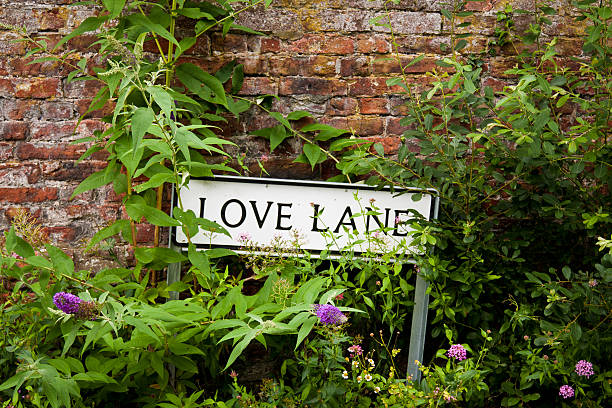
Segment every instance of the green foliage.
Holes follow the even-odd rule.
[[[85,59],[76,63],[67,81],[94,80],[102,85],[88,112],[115,103],[105,131],[96,133],[82,159],[106,150],[107,167],[85,179],[72,196],[109,184],[122,199],[128,217],[98,231],[87,247],[108,245],[117,234],[133,244],[134,266],[105,269],[95,274],[77,269],[69,256],[48,242],[43,229],[22,213],[0,240],[1,310],[0,393],[4,406],[48,407],[128,406],[158,407],[337,406],[438,406],[446,402],[471,406],[603,406],[610,391],[610,345],[609,308],[612,256],[609,232],[612,178],[609,141],[610,105],[610,6],[592,1],[578,2],[579,20],[587,22],[584,57],[568,67],[556,52],[556,38],[544,44],[540,35],[554,9],[538,2],[532,25],[518,34],[512,18],[523,11],[504,8],[495,40],[481,55],[465,53],[468,35],[458,33],[470,23],[457,21],[471,16],[460,1],[441,11],[450,41],[449,55],[438,62],[430,88],[416,93],[405,75],[387,81],[406,90],[406,130],[397,156],[386,156],[381,146],[354,138],[349,132],[313,122],[309,112],[299,111],[284,115],[270,110],[271,95],[248,100],[237,95],[244,77],[243,67],[233,61],[212,74],[179,58],[211,29],[252,31],[233,23],[238,12],[270,0],[232,2],[148,1],[107,0],[84,3],[100,6],[101,14],[87,19],[58,45],[86,32],[97,32],[100,51],[108,65],[87,71]],[[330,248],[315,259],[301,250],[297,235],[292,247],[276,241],[264,249],[248,241],[241,256],[227,249],[198,250],[190,243],[185,254],[157,246],[140,248],[135,245],[135,224],[145,220],[158,227],[176,226],[189,238],[202,230],[229,235],[221,226],[184,209],[179,195],[171,217],[162,211],[159,193],[166,182],[183,187],[191,177],[209,176],[218,171],[233,171],[227,163],[209,162],[209,156],[230,158],[223,148],[232,143],[217,136],[216,125],[253,107],[267,112],[279,125],[252,132],[269,140],[272,151],[293,136],[303,142],[303,153],[295,160],[312,166],[333,159],[345,179],[364,178],[371,184],[434,190],[441,200],[439,220],[414,220],[407,240],[390,249],[384,243],[385,228],[364,240],[347,230],[348,245],[340,245],[337,234],[325,233]],[[412,300],[414,269],[403,264],[403,253],[412,253],[422,276],[430,282],[431,335],[440,345],[429,343],[420,384],[405,378],[396,364],[408,336],[395,336],[406,328]],[[507,72],[512,82],[499,92],[482,85],[482,56],[520,42],[516,66]],[[277,363],[259,395],[227,378],[227,370],[243,370],[262,349]],[[337,305],[349,321],[339,326],[322,324],[312,304]],[[79,295],[81,313],[63,312],[53,297],[58,291]],[[186,263],[178,282],[157,283],[156,274],[179,262]],[[457,361],[441,346],[452,345],[458,338],[469,356]],[[31,55],[49,51],[43,38],[29,38]],[[570,383],[577,392],[573,400],[560,400],[559,386]],[[190,22],[193,31],[178,39],[175,28],[179,18]],[[586,377],[575,370],[578,360],[591,361],[595,373]],[[393,30],[388,14],[377,17],[373,23]],[[159,49],[154,58],[143,51],[150,43]],[[356,246],[367,246],[365,256],[356,256]],[[69,64],[69,52],[53,57]],[[357,344],[366,354],[346,353]],[[418,153],[409,149],[414,139],[420,144]],[[236,12],[231,3],[243,3]]]

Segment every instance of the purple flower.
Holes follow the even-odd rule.
[[[593,288],[597,286],[598,285],[598,281],[595,279],[590,279],[588,283],[589,287]]]
[[[575,372],[580,376],[584,376],[588,378],[592,375],[594,375],[594,371],[593,368],[592,363],[589,362],[584,360],[579,360],[575,367]]]
[[[447,352],[447,356],[450,357],[454,358],[460,361],[466,359],[466,350],[462,345],[458,344],[453,344],[455,345],[451,345],[451,346]]]
[[[562,385],[564,386],[561,386],[559,391],[559,395],[565,399],[570,398],[574,396],[574,390],[571,386],[567,385]]]
[[[57,292],[53,297],[53,301],[56,307],[65,313],[70,314],[76,314],[79,310],[79,306],[82,301],[79,297],[65,292]]]
[[[323,305],[319,304],[315,304],[313,307],[314,311],[322,324],[325,325],[340,325],[344,323],[348,320],[346,316],[336,307],[330,304],[325,304]]]

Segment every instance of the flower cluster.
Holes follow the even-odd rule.
[[[575,367],[575,372],[580,376],[584,376],[588,378],[592,375],[594,375],[594,371],[593,368],[592,363],[589,362],[584,360],[579,360]]]
[[[337,326],[345,323],[348,319],[337,307],[330,304],[320,305],[322,304],[313,304],[313,309],[320,321],[324,325],[332,325]]]
[[[74,295],[64,292],[57,292],[53,297],[53,301],[56,307],[62,311],[67,314],[76,314],[79,310],[79,306],[82,301],[78,296]]]
[[[455,345],[451,345],[451,346],[447,352],[447,356],[450,357],[454,358],[460,361],[467,359],[466,354],[466,350],[462,345],[458,344],[453,344]]]
[[[85,301],[74,295],[64,292],[58,292],[53,297],[53,302],[58,309],[67,314],[75,315],[77,318],[85,320],[95,320],[99,314],[99,306],[96,302],[90,301]]]
[[[565,399],[570,398],[574,396],[574,390],[571,386],[567,385],[562,385],[564,386],[561,386],[559,391],[559,395]]]
[[[359,356],[363,354],[363,350],[360,345],[353,345],[348,348],[349,353],[351,353],[351,357],[353,357],[355,355]]]

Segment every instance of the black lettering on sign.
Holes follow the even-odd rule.
[[[205,218],[204,216],[205,204],[206,198],[200,198],[200,213],[199,218]]]
[[[398,231],[399,223],[397,222],[400,218],[399,215],[402,214],[407,214],[410,212],[406,210],[396,210],[394,211],[395,215],[395,222],[394,227],[395,225],[395,230],[393,231],[393,235],[396,236],[407,236],[407,232],[405,233],[399,233]]]
[[[285,218],[289,219],[291,216],[291,214],[283,214],[282,212],[284,207],[292,208],[292,203],[277,203],[277,220],[276,229],[279,230],[291,230],[292,226],[284,227],[280,224],[282,224],[282,219]]]
[[[385,219],[384,226],[382,223],[379,217],[379,215],[367,215],[366,218],[366,232],[367,234],[370,230],[370,218],[373,218],[378,225],[379,228],[382,229],[388,227],[389,222],[390,208],[385,208]],[[373,210],[369,207],[365,207],[366,211],[369,212],[379,212]],[[386,235],[386,231],[383,233]]]
[[[260,229],[262,228],[266,218],[273,203],[272,201],[268,201],[266,209],[264,215],[260,218],[259,212],[257,208],[256,201],[252,200],[250,201],[249,201],[253,209],[254,214],[258,225]]]
[[[244,205],[240,200],[236,199],[231,199],[224,203],[221,209],[221,218],[224,224],[231,228],[235,228],[240,226],[244,221],[246,217],[246,209]],[[227,208],[231,203],[236,203],[240,206],[241,214],[239,221],[233,224],[227,221],[226,214]]]
[[[318,204],[313,204],[314,211],[313,218],[313,226],[311,231],[318,232],[324,232],[329,230],[329,228],[321,229],[319,229],[317,225],[318,223],[318,215],[320,215],[320,213],[319,209],[320,205]]]
[[[354,220],[352,217],[353,215],[350,207],[348,206],[347,206],[337,226],[334,231],[334,233],[338,233],[340,230],[341,226],[351,226],[354,232],[357,228]],[[348,215],[348,221],[344,221],[344,220]]]

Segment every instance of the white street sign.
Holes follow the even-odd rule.
[[[262,247],[283,243],[287,246],[294,245],[297,238],[300,248],[315,254],[327,249],[336,254],[350,242],[363,241],[352,248],[357,253],[368,251],[379,252],[396,247],[403,242],[407,245],[410,220],[415,218],[415,212],[428,219],[433,216],[435,201],[430,191],[409,191],[399,194],[401,190],[379,190],[367,185],[308,181],[218,176],[214,178],[192,179],[181,190],[181,199],[185,210],[191,209],[197,216],[214,221],[229,231],[231,238],[219,233],[202,232],[191,238],[191,242],[202,247],[223,247],[237,250],[244,247],[246,243]],[[173,243],[178,246],[187,246],[188,239],[180,228],[173,228]],[[416,194],[422,197],[417,201],[412,200]]]

